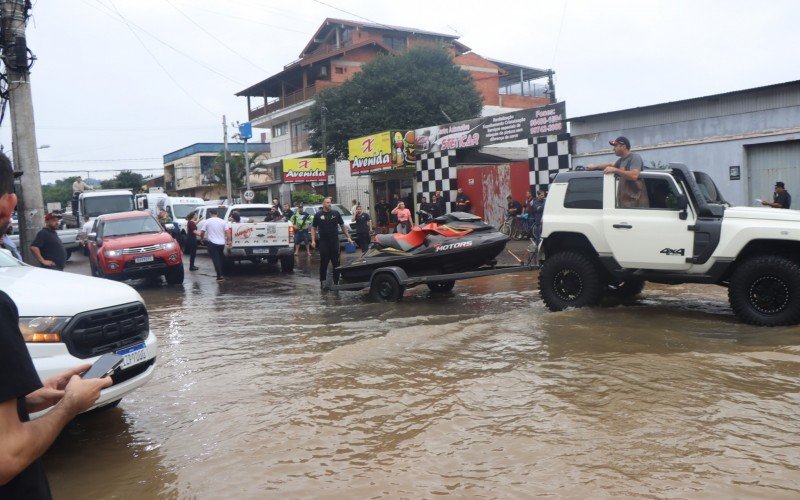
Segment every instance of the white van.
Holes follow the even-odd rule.
[[[206,202],[201,198],[195,197],[171,197],[163,193],[144,193],[135,195],[136,210],[144,210],[148,211],[158,218],[159,210],[163,208],[176,225],[180,228],[180,242],[182,246],[186,233],[187,222],[186,216],[197,208],[205,205]]]
[[[121,283],[64,272],[43,269],[20,263],[4,250],[0,250],[0,290],[9,295],[19,310],[20,328],[39,377],[43,380],[80,364],[93,363],[102,354],[114,352],[124,357],[123,363],[113,376],[114,384],[102,391],[99,399],[92,408],[113,407],[127,394],[146,383],[154,374],[157,351],[157,340],[149,326],[148,313],[142,298],[131,286]],[[47,411],[32,415],[33,419]]]

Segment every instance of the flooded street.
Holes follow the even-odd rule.
[[[408,290],[402,303],[370,303],[363,292],[319,292],[315,262],[302,257],[294,274],[283,274],[274,269],[240,266],[235,276],[216,284],[209,259],[198,256],[200,271],[189,273],[183,287],[135,283],[148,305],[151,327],[159,339],[158,369],[150,383],[124,399],[117,408],[81,417],[67,428],[44,459],[55,498],[237,497],[418,498],[451,493],[460,497],[525,497],[536,494],[560,496],[745,497],[796,498],[800,493],[800,328],[757,328],[738,323],[728,307],[725,289],[698,285],[668,287],[648,284],[641,299],[631,304],[550,314],[538,299],[535,272],[459,281],[452,294],[431,296],[425,287]],[[89,273],[85,258],[77,255],[67,271]]]

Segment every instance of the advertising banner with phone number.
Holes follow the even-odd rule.
[[[416,129],[416,154],[429,154],[444,150],[451,150],[500,144],[536,136],[555,135],[566,132],[566,122],[565,101],[554,104],[497,115],[420,129]]]
[[[285,183],[323,182],[327,179],[326,162],[324,158],[303,158],[299,159],[286,159],[282,160],[282,165],[283,179]]]

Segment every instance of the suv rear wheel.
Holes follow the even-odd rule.
[[[756,325],[769,326],[792,325],[800,323],[800,266],[788,258],[772,255],[752,257],[737,267],[730,279],[728,294],[731,307],[736,315],[741,321]]]
[[[597,268],[591,260],[581,253],[573,251],[564,251],[547,258],[539,272],[539,284],[540,294],[546,306],[552,311],[559,311],[571,307],[575,308],[596,305],[602,297],[603,287]]]

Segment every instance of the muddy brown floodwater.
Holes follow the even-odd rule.
[[[44,459],[56,498],[238,497],[419,498],[449,493],[461,497],[525,497],[536,494],[560,496],[743,497],[798,498],[800,488],[800,328],[757,328],[736,323],[721,288],[700,286],[670,287],[648,285],[641,299],[631,304],[549,313],[538,299],[534,273],[484,278],[458,283],[452,294],[437,297],[420,288],[407,291],[401,304],[370,304],[360,292],[321,293],[307,262],[301,262],[294,275],[244,268],[228,281],[217,284],[204,257],[201,272],[188,274],[183,288],[136,284],[148,305],[151,325],[161,343],[155,379],[110,410],[80,418],[70,425]]]

